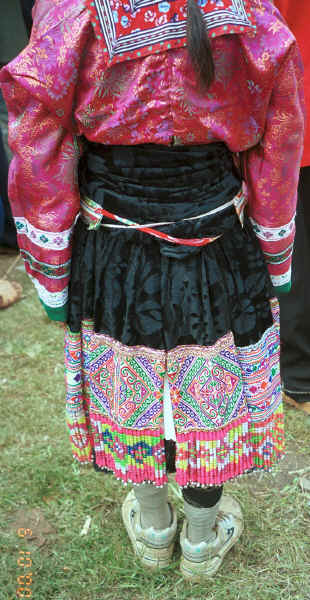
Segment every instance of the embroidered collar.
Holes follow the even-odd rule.
[[[104,49],[108,54],[108,60],[110,64],[151,54],[171,48],[186,46],[186,29],[187,7],[186,0],[86,0],[86,4],[91,16],[91,20],[96,32],[97,37],[104,43]],[[249,0],[197,0],[202,11],[207,28],[211,37],[232,33],[243,33],[255,30],[255,24]]]

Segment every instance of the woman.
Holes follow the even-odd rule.
[[[294,39],[269,0],[216,0],[212,2],[176,1],[126,3],[119,0],[87,2],[37,1],[31,41],[27,49],[1,73],[1,83],[10,114],[10,142],[15,155],[10,174],[10,194],[26,268],[33,279],[46,312],[53,319],[66,321],[66,366],[68,422],[75,456],[81,463],[93,460],[96,469],[112,471],[120,480],[136,484],[123,503],[122,516],[134,548],[147,566],[167,566],[176,536],[176,513],[167,500],[167,471],[174,470],[184,496],[186,517],[181,536],[181,572],[191,579],[213,575],[243,530],[240,505],[221,494],[225,481],[251,471],[270,468],[283,454],[283,420],[279,374],[278,306],[270,279],[279,292],[289,290],[297,185],[303,133],[302,82],[300,60]]]

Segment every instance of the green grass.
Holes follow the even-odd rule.
[[[226,486],[226,491],[234,494],[243,507],[246,527],[241,540],[229,554],[221,571],[209,583],[191,585],[181,578],[178,569],[180,550],[177,546],[171,568],[163,572],[150,572],[141,567],[133,555],[120,519],[120,505],[128,489],[113,478],[93,471],[92,467],[81,467],[72,460],[64,419],[63,338],[62,328],[45,317],[31,284],[19,267],[14,272],[14,279],[23,284],[25,299],[0,314],[0,385],[2,420],[0,431],[1,527],[0,600],[16,599],[17,577],[32,572],[31,587],[33,600],[253,600],[310,600],[310,494],[302,493],[298,484],[298,475],[308,472],[310,477],[309,420],[290,407],[286,409],[288,455],[274,474],[244,478]],[[30,570],[16,564],[24,550],[29,552],[33,563]],[[32,528],[32,539],[18,537],[18,527]],[[13,259],[0,256],[0,277]],[[79,535],[88,515],[92,518],[87,536]],[[173,501],[177,504],[181,523],[182,517],[182,504],[171,490]]]

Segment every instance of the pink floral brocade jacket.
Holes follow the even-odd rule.
[[[247,209],[265,256],[273,283],[280,290],[289,288],[299,167],[303,150],[304,114],[301,59],[293,36],[270,0],[215,0],[201,3],[207,18],[220,17],[225,12],[227,25],[215,26],[213,20],[208,23],[215,65],[215,80],[207,92],[201,91],[188,56],[184,35],[175,33],[174,44],[164,39],[162,46],[137,48],[135,52],[111,55],[108,38],[99,34],[94,9],[110,10],[122,42],[122,30],[131,24],[123,15],[131,9],[123,0],[97,0],[90,9],[88,0],[37,0],[34,11],[34,25],[30,42],[21,54],[0,72],[0,84],[9,110],[9,142],[14,155],[9,173],[9,194],[16,223],[20,248],[26,267],[47,310],[60,309],[66,304],[70,269],[71,233],[80,208],[77,167],[81,150],[80,135],[100,144],[136,144],[147,143],[170,144],[173,139],[180,144],[199,144],[222,141],[241,159],[248,202]],[[161,27],[182,21],[186,1],[160,2],[154,0],[140,16],[145,27]],[[251,9],[249,27],[233,26],[239,9]],[[139,0],[131,15],[133,24],[138,12]]]

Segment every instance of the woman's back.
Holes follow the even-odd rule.
[[[75,173],[80,150],[77,136],[85,136],[90,141],[102,144],[200,144],[222,140],[233,153],[242,153],[243,174],[247,184],[248,211],[258,235],[275,285],[286,285],[290,278],[290,246],[292,242],[296,195],[304,125],[301,63],[295,40],[270,0],[235,1],[221,0],[201,7],[208,26],[215,66],[215,79],[207,91],[200,86],[186,46],[186,1],[143,4],[135,13],[125,2],[78,2],[60,0],[56,3],[49,1],[36,3],[31,43],[0,75],[2,88],[12,114],[11,143],[17,150],[11,171],[10,193],[18,205],[20,197],[18,186],[22,185],[27,205],[26,216],[39,231],[67,231],[64,241],[57,249],[63,248],[62,265],[69,259],[69,233],[81,203]],[[49,282],[48,289],[62,294],[64,300],[67,278],[62,274],[62,281]],[[45,203],[53,205],[53,223],[46,220]],[[38,172],[40,172],[40,188],[44,190],[44,202],[38,203]],[[24,247],[36,257],[31,238]],[[47,285],[45,273],[39,281],[38,288],[47,300],[39,284]],[[279,260],[279,246],[284,230],[286,242],[280,244],[281,255]],[[35,146],[36,152],[26,153],[29,146]],[[153,35],[154,45],[148,45],[149,35]],[[25,231],[24,222],[19,221],[20,232]],[[65,192],[67,201],[65,208],[62,199]],[[37,279],[37,271],[30,270],[33,276]],[[45,132],[44,138],[40,133],[41,127]],[[20,159],[18,147],[22,147]],[[47,170],[46,153],[49,157]]]
[[[209,29],[215,66],[215,81],[207,92],[197,85],[197,77],[188,55],[184,33],[178,39],[179,33],[162,32],[162,52],[158,49],[161,45],[143,46],[135,52],[126,50],[120,54],[109,55],[111,39],[104,28],[101,37],[97,34],[100,26],[93,27],[94,15],[89,12],[84,4],[65,0],[56,4],[46,2],[43,9],[39,3],[36,14],[32,43],[11,66],[10,72],[20,77],[25,70],[29,81],[24,84],[35,95],[39,95],[54,112],[58,112],[61,122],[65,121],[73,111],[77,132],[94,141],[105,144],[128,144],[149,143],[170,144],[173,138],[180,144],[203,143],[221,140],[235,153],[256,145],[265,132],[269,105],[273,92],[288,97],[295,82],[296,72],[301,77],[298,52],[292,35],[269,0],[252,3],[251,21],[237,13],[237,7],[224,11],[221,6],[232,2],[217,2],[217,8],[206,9],[206,16],[226,12],[226,24]],[[176,18],[176,9],[186,14],[186,2],[149,3],[144,15],[148,29],[159,37],[164,26],[160,19]],[[119,7],[111,11],[116,21],[122,21],[125,2],[106,3],[101,0],[97,5]],[[129,39],[128,28],[141,25],[138,12],[131,22],[119,27]],[[282,111],[290,108],[288,98],[282,104]],[[246,7],[248,3],[242,2],[235,5]]]
[[[37,0],[31,45],[0,74],[0,79],[10,114],[10,140],[14,154],[10,172],[10,190],[22,253],[49,317],[66,322],[67,419],[74,456],[82,463],[91,461],[98,470],[109,470],[125,482],[139,486],[124,501],[121,514],[132,544],[146,566],[169,566],[176,533],[176,513],[167,503],[167,473],[173,469],[184,496],[186,518],[180,540],[182,550],[181,573],[190,580],[213,575],[242,532],[242,512],[239,504],[224,497],[218,513],[223,483],[249,471],[269,469],[283,455],[283,417],[279,365],[278,305],[270,279],[281,292],[289,289],[298,171],[302,151],[303,105],[299,56],[295,41],[269,0],[200,0],[201,12],[193,0],[169,2],[98,0],[83,2]]]

